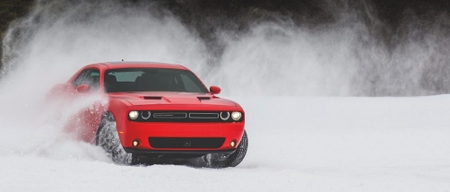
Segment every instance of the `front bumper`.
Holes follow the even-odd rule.
[[[217,152],[222,153],[230,153],[234,151],[240,143],[244,130],[244,122],[204,123],[165,122],[142,122],[124,121],[123,123],[117,126],[120,140],[122,145],[128,153],[147,154],[151,154],[155,155],[159,154],[163,155],[172,154],[184,154],[199,155]],[[187,143],[188,145],[175,148],[154,147],[155,145],[151,145],[149,140],[152,138],[171,139],[189,140],[190,138],[195,139],[206,139],[219,138],[223,139],[223,144],[212,147],[195,148],[190,145],[192,143]],[[140,142],[139,146],[133,146],[132,144],[136,139]],[[229,145],[232,141],[236,142],[234,146]]]

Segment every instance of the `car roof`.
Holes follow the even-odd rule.
[[[182,65],[178,64],[174,64],[155,62],[133,61],[119,61],[117,62],[105,62],[88,65],[89,66],[96,66],[101,65],[109,69],[131,68],[164,68],[173,69],[188,70],[187,68]]]

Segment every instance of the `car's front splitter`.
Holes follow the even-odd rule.
[[[221,154],[228,155],[234,152],[237,149],[225,150],[146,150],[131,148],[124,148],[127,153],[131,153],[135,156],[156,157],[163,158],[191,158],[200,157],[209,154],[219,153]]]

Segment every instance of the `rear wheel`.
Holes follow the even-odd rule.
[[[240,164],[244,158],[246,154],[248,146],[248,138],[245,130],[240,143],[240,144],[234,152],[230,154],[223,154],[219,153],[209,154],[206,156],[206,160],[208,164],[209,167],[214,168],[219,168],[234,167]]]
[[[111,113],[107,112],[102,117],[102,119],[96,134],[96,140],[95,138],[96,145],[100,146],[107,154],[111,158],[113,162],[117,164],[128,165],[137,163],[133,159],[132,154],[126,152],[123,148],[120,141],[118,134],[116,123],[114,117]]]

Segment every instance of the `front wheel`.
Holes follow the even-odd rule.
[[[97,130],[95,141],[96,145],[101,147],[107,154],[111,158],[113,162],[117,164],[128,165],[134,164],[132,154],[126,153],[121,144],[118,134],[116,123],[114,117],[111,113],[107,112],[102,117],[102,119],[98,129]]]
[[[219,168],[234,167],[240,164],[244,158],[246,154],[248,146],[248,139],[246,131],[245,130],[239,145],[236,150],[232,153],[227,155],[228,154],[223,154],[219,153],[209,154],[206,156],[206,160],[208,164],[209,167],[214,168]]]

